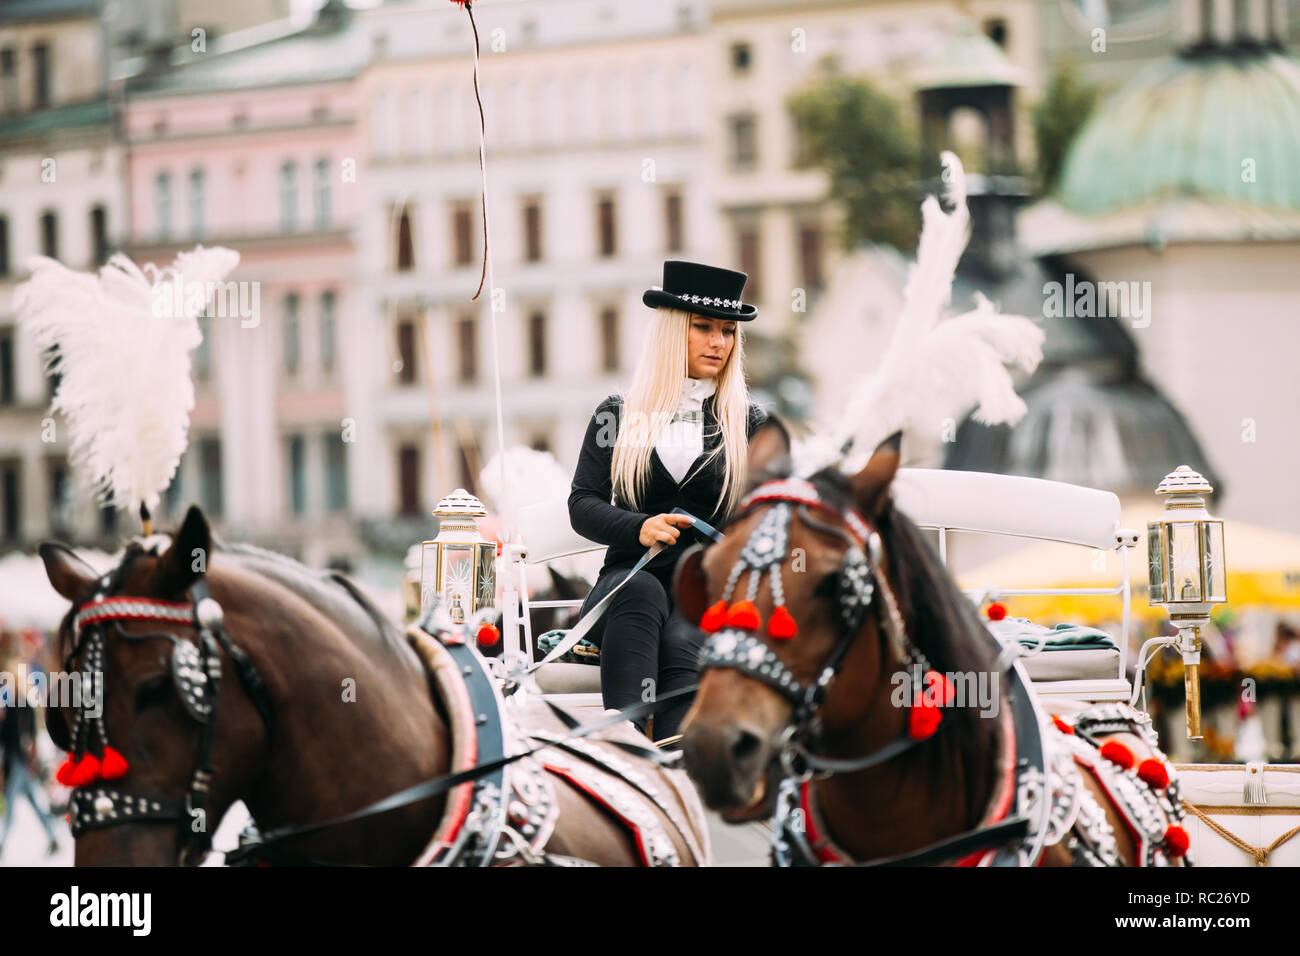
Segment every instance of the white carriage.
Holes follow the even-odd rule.
[[[986,535],[1043,540],[1080,548],[1118,553],[1121,573],[1113,585],[1083,588],[1017,588],[1014,582],[980,582],[966,591],[974,602],[1025,595],[1106,595],[1119,597],[1123,609],[1119,632],[1109,646],[1083,645],[1028,653],[1020,660],[1042,701],[1128,701],[1136,696],[1128,675],[1132,596],[1129,570],[1140,532],[1122,527],[1120,500],[1113,493],[1042,479],[981,473],[902,468],[894,483],[895,502],[918,525],[933,532],[945,565],[955,536]],[[1300,829],[1300,766],[1178,765],[1186,801],[1192,805],[1189,820],[1195,858],[1212,865],[1300,864],[1300,839],[1287,843]],[[505,648],[532,660],[535,637],[531,627],[531,611],[544,607],[579,607],[581,601],[529,601],[526,584],[527,567],[603,548],[572,530],[565,498],[520,508],[517,541],[503,556],[502,569],[519,598],[516,608],[506,608],[503,617]],[[602,712],[598,667],[587,664],[551,662],[536,671],[538,689],[556,702],[592,715]],[[762,824],[749,824],[747,834],[729,836],[730,862],[762,862],[767,848]],[[720,862],[727,862],[727,837],[720,833]],[[1014,641],[1015,634],[998,636]]]

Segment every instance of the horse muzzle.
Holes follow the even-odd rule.
[[[712,725],[695,722],[686,729],[683,739],[683,753],[686,770],[699,789],[703,800],[710,809],[721,812],[728,821],[738,821],[760,815],[771,806],[775,795],[772,788],[774,752],[770,736],[758,727],[742,723]]]

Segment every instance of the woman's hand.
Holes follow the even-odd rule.
[[[662,542],[668,545],[676,544],[680,533],[677,526],[688,526],[692,524],[694,519],[686,515],[665,513],[649,517],[641,526],[639,539],[641,544],[646,547],[650,547],[656,542]]]

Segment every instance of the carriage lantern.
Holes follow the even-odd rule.
[[[1214,490],[1204,477],[1184,464],[1165,477],[1156,489],[1156,494],[1165,496],[1164,511],[1159,520],[1148,523],[1149,583],[1149,605],[1164,607],[1179,632],[1178,647],[1184,660],[1187,727],[1189,740],[1202,737],[1199,674],[1202,627],[1208,624],[1211,607],[1226,602],[1226,577],[1222,522],[1207,513],[1205,496]]]
[[[479,499],[461,487],[440,501],[432,514],[439,519],[439,530],[434,540],[422,542],[420,611],[427,608],[434,594],[439,593],[454,623],[462,623],[482,607],[494,605],[496,593],[496,543],[482,538],[476,519],[488,514]]]

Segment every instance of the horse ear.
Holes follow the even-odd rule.
[[[568,577],[558,571],[553,566],[547,565],[552,584],[552,589],[559,599],[568,600],[581,600],[591,588],[586,583],[575,578]]]
[[[698,624],[707,608],[707,582],[702,567],[704,546],[698,543],[691,546],[678,560],[673,573],[672,587],[676,608],[683,619],[693,625]]]
[[[860,514],[869,519],[877,518],[884,509],[900,464],[902,432],[898,431],[879,444],[862,470],[850,479],[853,496]]]
[[[49,541],[39,544],[38,552],[43,561],[49,581],[56,592],[74,604],[88,596],[100,576],[90,566],[65,545]]]
[[[778,475],[788,475],[791,470],[791,439],[788,430],[777,415],[770,415],[748,440],[748,466],[749,482],[751,487],[760,481]]]
[[[197,506],[191,505],[170,547],[160,558],[158,590],[168,594],[184,594],[198,578],[206,572],[210,555],[212,538],[206,518]]]

